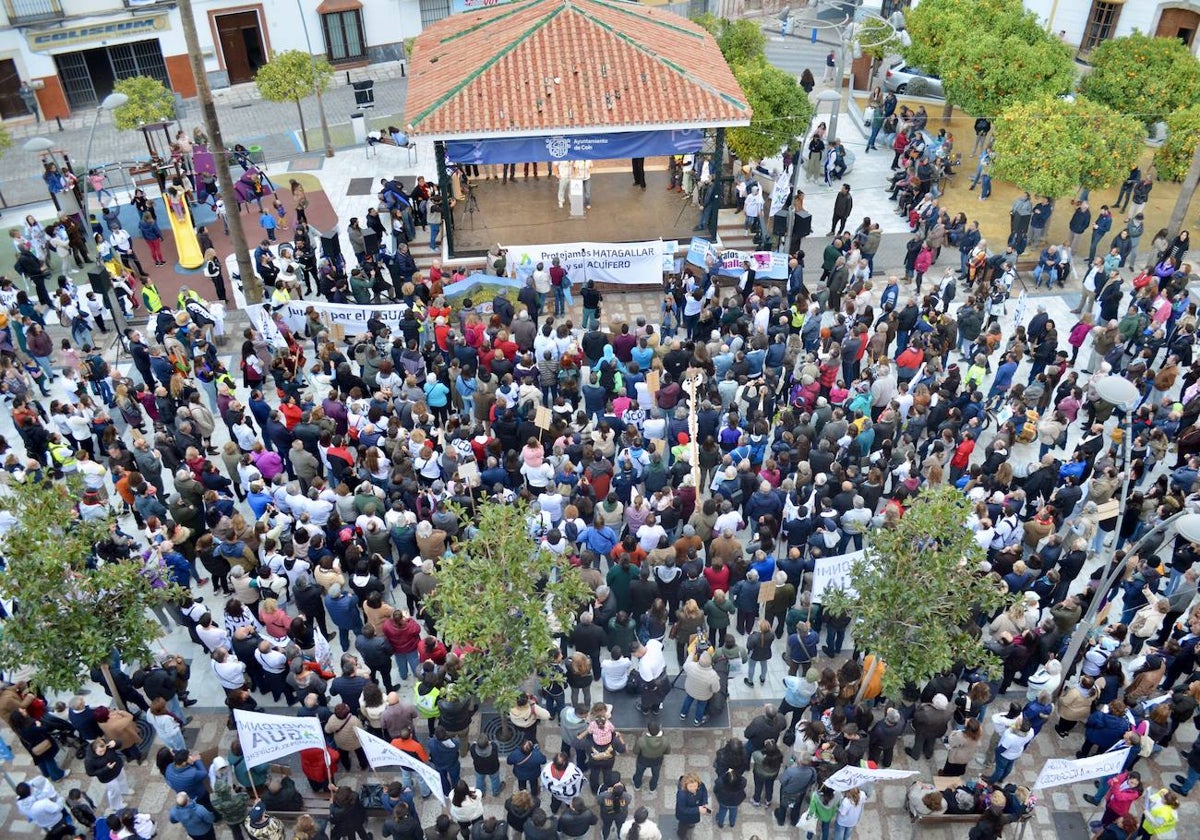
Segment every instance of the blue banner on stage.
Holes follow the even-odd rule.
[[[595,160],[658,156],[695,153],[702,148],[703,129],[685,130],[642,131],[562,136],[564,135],[477,140],[455,140],[446,142],[447,159],[456,163],[475,164],[517,163],[551,160]]]

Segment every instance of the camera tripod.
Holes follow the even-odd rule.
[[[465,211],[466,216],[470,221],[470,228],[474,230],[474,218],[476,213],[481,214],[477,200],[474,183],[467,183],[467,195]]]

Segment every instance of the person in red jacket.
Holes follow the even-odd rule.
[[[956,448],[950,462],[951,470],[951,481],[955,482],[966,470],[969,464],[971,455],[975,447],[974,435],[970,432],[965,432],[962,440]]]
[[[401,679],[407,679],[410,670],[415,674],[419,665],[418,648],[420,644],[421,628],[408,612],[401,610],[395,610],[390,618],[382,624],[381,629],[384,636],[392,647],[394,657]]]
[[[324,749],[317,747],[302,750],[300,754],[301,768],[313,791],[317,793],[327,792],[332,784],[335,784],[335,774],[340,755],[338,750],[327,745]]]

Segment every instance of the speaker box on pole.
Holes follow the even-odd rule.
[[[368,230],[364,232],[364,245],[367,254],[374,256],[378,255],[380,247],[380,235],[376,232]]]
[[[332,231],[320,233],[321,251],[322,256],[328,258],[332,261],[336,262],[341,256],[340,234],[336,226]]]

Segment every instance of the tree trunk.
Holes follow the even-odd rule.
[[[1175,237],[1184,226],[1188,209],[1200,181],[1200,143],[1197,143],[1189,168],[1181,185],[1180,192],[1169,220],[1168,231],[1171,237]]]
[[[231,241],[247,303],[262,302],[262,288],[253,268],[229,164],[229,160],[208,82],[192,9],[192,0],[178,0],[180,17],[205,129],[208,135],[214,160],[221,197],[226,207]]]
[[[301,104],[301,100],[297,98],[296,103],[298,112],[299,122],[303,148],[306,153],[310,151]]]
[[[106,683],[117,708],[123,711],[128,711],[126,704],[121,696],[112,674],[108,660],[100,666]]]
[[[951,119],[954,107],[953,103],[946,99],[942,115],[943,124],[948,125]]]

